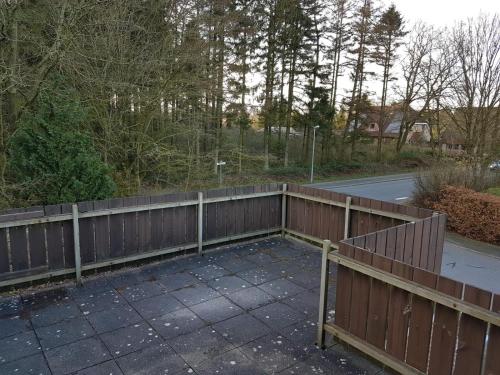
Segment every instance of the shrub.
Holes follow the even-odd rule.
[[[499,175],[483,173],[478,173],[478,170],[468,166],[459,166],[449,168],[439,167],[423,171],[417,175],[413,200],[416,205],[427,207],[431,202],[436,202],[443,187],[448,186],[462,187],[478,191],[483,191],[492,186],[498,185]]]
[[[470,238],[496,244],[500,244],[500,197],[495,196],[488,194],[475,192],[473,190],[461,187],[445,186],[440,190],[436,202],[431,203],[431,208],[448,214],[448,225],[449,229]]]
[[[10,140],[8,166],[11,175],[19,189],[16,195],[18,199],[29,203],[52,204],[105,198],[111,196],[115,189],[115,185],[109,174],[109,169],[106,164],[101,161],[100,156],[93,146],[90,136],[79,130],[86,118],[85,112],[78,100],[73,97],[61,95],[64,89],[42,91],[33,110],[24,114],[20,122],[20,126]]]

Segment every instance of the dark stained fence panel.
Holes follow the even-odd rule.
[[[494,374],[500,374],[500,355],[498,355],[498,351],[500,347],[500,327],[492,325],[490,329],[489,335],[488,346],[486,353],[485,369],[484,373],[489,375]],[[493,296],[492,305],[491,311],[493,311],[500,314],[500,295],[497,294]]]
[[[407,363],[423,372],[427,370],[427,362],[430,343],[433,314],[433,305],[432,301],[413,295],[411,305],[411,312],[408,337],[408,344],[406,360]],[[435,289],[437,281],[437,275],[424,270],[416,268],[413,273],[413,281],[430,288]]]
[[[0,229],[0,274],[8,273],[10,271],[9,264],[8,248],[7,239],[7,229]]]
[[[431,344],[431,350],[429,362],[429,375],[435,375],[450,374],[453,366],[454,357],[459,314],[454,310],[438,304],[436,307]],[[461,299],[462,294],[463,284],[440,275],[437,285],[437,290],[453,297]]]
[[[373,279],[370,291],[369,305],[368,308],[367,331],[366,339],[370,344],[374,345],[380,349],[384,349],[385,345],[386,330],[388,311],[388,307],[390,295],[390,289],[389,285],[379,280]],[[390,273],[392,269],[392,260],[376,254],[372,254],[372,265],[379,269]]]
[[[34,268],[41,267],[47,265],[47,257],[45,235],[45,224],[39,224],[37,225],[32,225],[28,226],[29,254],[30,252],[30,268]]]
[[[95,262],[95,258],[94,223],[94,218],[80,218],[79,221],[80,245],[80,250],[81,260],[82,264],[87,264]],[[93,202],[89,201],[78,203],[78,209],[80,213],[88,212],[93,211]]]
[[[101,261],[109,259],[111,254],[110,249],[110,238],[111,234],[110,229],[110,215],[103,216],[99,216],[94,218],[95,237],[95,244],[96,260]],[[102,200],[100,201],[94,201],[94,210],[102,210],[109,209],[109,200]]]
[[[408,324],[411,312],[410,307],[411,295],[404,290],[396,288],[392,288],[390,296],[387,325],[387,352],[398,359],[404,362],[406,349]],[[400,262],[393,261],[392,273],[403,278],[410,280],[412,279],[412,268],[409,266]]]
[[[19,227],[13,227],[9,228],[10,245],[11,253],[11,259],[12,267],[13,271],[20,271],[29,269],[28,250],[27,245],[26,226],[21,226]]]
[[[123,214],[124,226],[124,255],[132,255],[138,253],[138,239],[137,212],[132,212]],[[137,201],[139,197],[128,197],[123,199],[123,203],[124,207],[132,207],[138,205]]]
[[[479,375],[481,371],[482,356],[487,328],[487,323],[462,313],[459,326],[458,345],[456,356],[456,360],[453,375]],[[471,303],[477,306],[487,309],[490,307],[491,293],[469,285],[465,285],[463,300]]]
[[[120,257],[124,255],[124,214],[115,214],[110,216],[109,220],[110,230],[110,254],[111,258]],[[123,198],[117,198],[109,200],[109,208],[119,208],[123,207]]]

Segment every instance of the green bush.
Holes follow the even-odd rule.
[[[363,168],[364,164],[360,162],[356,161],[350,161],[337,160],[330,162],[321,166],[320,169],[321,172],[330,174],[333,173],[346,173],[359,170]]]
[[[115,187],[108,166],[100,160],[100,156],[94,147],[90,137],[79,129],[86,119],[86,112],[78,100],[72,93],[63,87],[56,86],[42,92],[36,102],[33,110],[25,113],[22,117],[18,128],[10,140],[9,144],[8,165],[9,171],[19,189],[17,193],[18,199],[32,203],[51,204],[107,198],[113,194]]]

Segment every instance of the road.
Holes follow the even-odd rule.
[[[500,294],[500,248],[476,241],[468,240],[454,234],[447,234],[444,249],[441,274],[445,276]],[[327,182],[310,185],[312,186],[338,192],[375,199],[400,203],[409,202],[415,187],[415,178],[413,174],[400,174],[387,176],[366,178],[336,182]],[[497,256],[490,255],[495,252]]]

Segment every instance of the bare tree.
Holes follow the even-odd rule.
[[[494,134],[497,134],[500,99],[500,17],[496,15],[479,15],[481,16],[457,24],[452,31],[451,42],[456,63],[454,67],[456,77],[448,92],[446,104],[447,111],[456,126],[465,138],[465,150],[470,156],[479,161],[487,160],[495,142]]]
[[[445,44],[439,41],[441,31],[432,28],[424,24],[419,23],[414,26],[409,39],[405,45],[405,57],[402,61],[403,86],[395,88],[401,104],[402,117],[395,151],[400,152],[405,144],[416,122],[421,121],[436,99],[442,96],[451,80],[453,61],[443,48]]]

